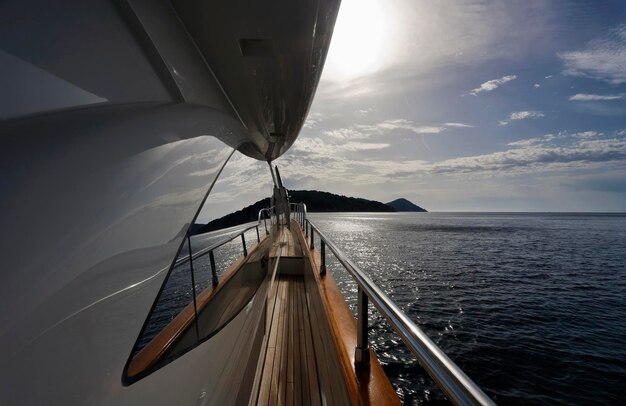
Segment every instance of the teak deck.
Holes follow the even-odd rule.
[[[255,395],[257,405],[345,405],[349,404],[378,405],[400,405],[399,400],[383,371],[373,351],[370,352],[370,367],[363,370],[354,367],[354,346],[356,342],[356,325],[355,320],[330,274],[322,277],[319,270],[319,251],[309,250],[308,243],[297,223],[292,221],[290,230],[285,227],[278,228],[269,257],[280,257],[276,285],[268,299],[266,346],[262,352]]]
[[[321,347],[319,337],[314,337],[315,325],[311,318],[306,301],[303,276],[280,275],[269,333],[269,337],[257,403],[263,405],[285,404],[290,405],[322,405],[321,397],[325,394],[321,391],[318,373],[318,369],[326,369],[328,365],[319,365],[315,354],[322,352],[324,348],[316,348],[316,342]],[[322,361],[325,357],[319,357]]]
[[[279,253],[281,257],[302,257],[303,253],[301,248],[299,244],[291,231],[285,227],[279,229],[279,236],[277,237],[278,245],[273,248],[271,256],[278,256]]]

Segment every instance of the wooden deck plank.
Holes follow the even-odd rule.
[[[278,321],[277,327],[275,331],[276,341],[274,356],[274,362],[271,377],[267,378],[271,380],[269,404],[276,405],[278,401],[280,387],[279,383],[280,375],[280,369],[282,358],[283,333],[284,323],[284,317],[287,285],[284,281],[279,280],[279,288],[280,301],[279,299],[280,306],[274,309],[277,313]]]
[[[294,363],[296,355],[294,349],[294,333],[293,329],[294,319],[294,314],[292,310],[292,306],[294,293],[293,288],[293,277],[288,275],[289,287],[289,291],[287,305],[288,303],[288,346],[286,355],[287,359],[287,374],[286,397],[286,406],[294,406]]]
[[[336,368],[335,361],[336,355],[321,330],[328,328],[322,318],[321,303],[310,303],[303,277],[299,276],[281,275],[278,280],[275,302],[271,316],[270,328],[257,400],[257,404],[266,405],[332,405],[345,403],[338,386],[343,382],[333,382],[332,376]]]
[[[310,402],[313,406],[321,405],[321,401],[320,394],[317,367],[315,359],[315,350],[313,346],[309,311],[307,305],[306,291],[305,294],[301,297],[303,309],[306,313],[306,316],[304,320],[304,330],[306,349],[306,361],[309,384]]]
[[[293,330],[294,312],[290,310],[292,309],[293,297],[294,294],[292,286],[290,286],[289,292],[288,305],[288,313],[289,318],[288,331],[288,349],[287,356],[288,360],[287,381],[293,383],[294,381],[294,360],[295,356],[294,351],[294,339]],[[289,276],[288,279],[291,285],[293,280],[293,277]]]
[[[282,277],[286,288],[285,291],[285,300],[282,314],[283,318],[282,345],[281,351],[280,370],[278,385],[279,385],[278,392],[278,405],[286,405],[287,367],[288,363],[286,354],[288,353],[289,345],[289,338],[288,327],[289,323],[288,310],[288,277]]]
[[[257,400],[257,405],[268,405],[271,382],[271,379],[262,379]],[[273,366],[274,360],[274,348],[268,348],[263,368],[263,375],[269,374],[271,377],[271,371]]]
[[[291,304],[290,309],[294,316],[294,323],[292,328],[294,339],[294,403],[297,405],[302,405],[302,386],[301,359],[303,354],[300,347],[300,315],[298,303],[298,297],[300,293],[299,286],[301,282],[301,278],[293,278],[293,301]]]
[[[303,280],[298,280],[297,289],[297,302],[294,307],[296,308],[299,315],[298,320],[299,341],[300,343],[301,359],[300,372],[301,370],[302,405],[309,406],[311,399],[310,393],[311,389],[309,385],[307,362],[308,349],[306,345],[304,326],[304,321],[306,317],[305,309],[303,309],[302,302],[304,294],[304,284]]]
[[[288,320],[288,315],[289,281],[281,277],[278,281],[276,304],[273,311],[271,329],[269,336],[267,352],[272,358],[272,368],[263,372],[260,388],[262,392],[266,386],[269,386],[269,394],[267,404],[272,405],[281,404],[285,404],[286,386],[286,381],[281,382],[281,375],[284,375],[284,363],[286,362],[285,351],[286,345],[285,334],[288,330],[285,325]],[[259,404],[266,404],[262,403],[264,392],[259,394]]]
[[[315,359],[317,363],[317,368],[320,387],[320,397],[322,405],[330,405],[334,404],[330,390],[331,385],[329,377],[330,375],[327,364],[319,361],[325,358],[326,355],[325,344],[322,338],[322,334],[315,333],[321,328],[321,324],[319,321],[317,307],[320,305],[310,302],[308,304],[310,316],[312,336],[313,345],[315,349]]]
[[[271,319],[270,324],[270,329],[267,346],[268,346],[265,357],[262,375],[269,377],[261,380],[259,391],[259,395],[257,399],[257,404],[264,405],[268,404],[269,401],[272,378],[274,375],[275,361],[276,356],[275,351],[278,333],[280,327],[279,322],[281,300],[280,296],[281,290],[284,286],[279,283],[277,286],[271,301],[270,313],[269,318]]]

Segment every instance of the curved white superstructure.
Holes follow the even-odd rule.
[[[246,368],[256,340],[253,332],[261,316],[261,299],[257,297],[218,334],[159,370],[128,386],[122,383],[123,370],[144,323],[191,224],[224,165],[235,152],[270,161],[285,152],[294,141],[304,121],[321,73],[338,7],[338,1],[223,2],[122,0],[77,2],[9,1],[0,4],[0,241],[3,256],[0,289],[0,404],[225,404],[244,401],[245,396],[231,389],[248,383]]]

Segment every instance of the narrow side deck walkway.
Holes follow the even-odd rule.
[[[279,279],[263,372],[259,391],[258,404],[265,405],[285,404],[289,405],[312,404],[317,405],[321,403],[316,361],[310,319],[304,291],[304,282],[302,277],[281,275]]]
[[[335,358],[328,355],[328,344],[318,332],[318,315],[309,311],[306,297],[303,276],[280,275],[272,317],[269,338],[257,401],[258,405],[314,405],[346,403],[336,401],[334,392],[343,393],[344,388],[336,388],[344,382],[332,382],[329,368],[338,369]]]

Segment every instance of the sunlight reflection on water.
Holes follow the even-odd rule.
[[[498,403],[528,402],[558,404],[585,403],[616,403],[626,395],[621,385],[626,379],[626,310],[626,215],[402,213],[384,214],[313,214],[308,217],[388,294],[449,356]],[[370,311],[370,340],[398,393],[406,404],[439,403],[444,397],[376,311]],[[328,266],[354,313],[357,285],[333,257],[329,255]]]

